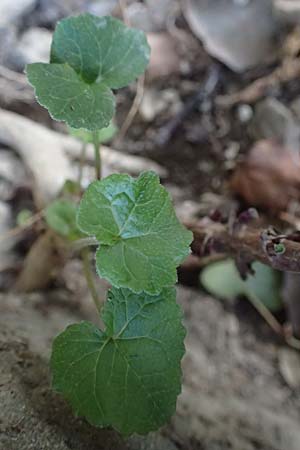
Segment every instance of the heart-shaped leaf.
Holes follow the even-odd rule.
[[[90,130],[97,130],[108,126],[114,114],[115,104],[114,96],[111,89],[115,89],[126,86],[140,75],[145,69],[149,61],[150,49],[146,40],[145,34],[141,31],[126,27],[121,21],[111,17],[97,17],[90,14],[83,14],[78,16],[65,19],[58,23],[54,35],[51,50],[50,64],[40,63],[29,64],[26,69],[29,81],[35,89],[36,96],[40,104],[48,109],[50,114],[54,119],[64,121],[73,128],[84,128]]]
[[[124,435],[135,433],[144,434],[160,427],[168,420],[175,410],[177,396],[181,389],[181,359],[184,353],[184,341],[185,331],[181,323],[182,316],[175,298],[175,288],[165,289],[157,296],[150,296],[144,293],[138,295],[129,290],[113,288],[109,293],[102,317],[106,327],[104,333],[89,322],[83,322],[70,326],[54,340],[51,362],[53,377],[53,386],[69,400],[76,414],[85,417],[91,424],[101,427],[112,426]]]
[[[177,280],[176,268],[189,253],[189,246],[192,240],[192,233],[184,228],[178,221],[168,192],[160,185],[158,176],[152,172],[143,172],[138,179],[134,179],[127,175],[112,175],[101,181],[95,181],[89,186],[84,195],[79,207],[77,222],[79,227],[84,233],[96,237],[100,244],[96,257],[96,264],[98,273],[116,287],[127,287],[136,292],[146,291],[151,294],[157,294],[164,287],[173,285]]]

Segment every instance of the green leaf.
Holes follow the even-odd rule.
[[[115,106],[114,96],[111,89],[121,88],[127,85],[139,76],[145,69],[149,61],[150,51],[145,35],[142,31],[129,28],[117,19],[110,17],[97,17],[90,14],[83,14],[78,16],[65,19],[58,23],[54,35],[51,50],[50,64],[40,63],[28,64],[26,70],[29,81],[35,89],[36,96],[40,104],[48,109],[50,114],[54,119],[65,121],[70,127],[95,130],[107,127],[114,114]]]
[[[59,199],[50,204],[46,209],[45,215],[45,219],[49,227],[51,228],[59,234],[71,240],[75,240],[79,238],[82,234],[78,228],[76,221],[77,207],[75,203],[69,200]]]
[[[84,416],[93,425],[101,427],[111,426],[124,435],[135,433],[144,434],[158,428],[168,421],[175,410],[177,397],[181,389],[181,360],[184,353],[184,343],[185,331],[181,323],[182,316],[175,298],[175,288],[165,289],[157,296],[150,296],[144,293],[138,295],[127,289],[119,289],[113,288],[109,293],[102,315],[106,328],[103,332],[88,322],[83,322],[70,326],[54,340],[51,362],[54,388],[68,399],[77,415]]]
[[[160,185],[158,176],[152,172],[143,172],[138,179],[134,179],[127,175],[112,175],[101,181],[95,181],[87,189],[79,206],[77,222],[82,232],[96,237],[100,244],[96,257],[96,265],[98,273],[116,287],[127,287],[136,292],[146,291],[151,294],[159,293],[162,287],[173,285],[177,280],[176,268],[189,253],[189,245],[192,240],[192,233],[184,228],[178,221],[168,192]]]
[[[31,219],[33,215],[31,211],[27,209],[23,209],[17,214],[16,221],[16,222],[18,226],[22,226],[26,225],[30,219]]]
[[[97,131],[98,139],[97,139],[99,143],[106,143],[112,139],[114,137],[118,130],[117,126],[115,125],[113,121],[111,121],[108,127],[104,128],[101,129]],[[69,127],[69,133],[74,137],[80,140],[85,143],[93,143],[94,141],[93,133],[84,129],[76,129]]]
[[[247,279],[243,281],[240,276],[233,260],[229,259],[211,264],[202,271],[200,279],[204,288],[214,296],[226,299],[232,299],[238,296],[243,295],[251,299],[258,299],[266,307],[272,311],[278,311],[282,306],[282,300],[280,295],[281,283],[281,274],[268,266],[257,262],[253,263],[254,275],[248,275]]]

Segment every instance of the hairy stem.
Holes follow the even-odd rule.
[[[89,253],[87,248],[83,248],[81,251],[81,254],[83,265],[84,274],[87,282],[88,287],[95,305],[98,311],[99,313],[101,308],[101,303],[98,297],[96,287],[94,283],[93,274],[91,270],[89,258]]]
[[[95,171],[96,179],[101,179],[101,162],[100,147],[100,143],[98,133],[98,131],[94,131],[96,132],[93,132],[93,141],[95,156]]]

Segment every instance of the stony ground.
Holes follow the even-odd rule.
[[[51,35],[57,20],[70,14],[88,10],[96,14],[121,14],[117,0],[0,0],[0,291],[0,450],[300,450],[300,369],[299,354],[279,341],[254,310],[242,303],[237,307],[207,296],[198,289],[178,288],[178,300],[183,306],[187,331],[186,345],[187,353],[183,362],[184,382],[176,413],[169,426],[146,437],[132,437],[126,442],[112,431],[93,429],[82,419],[74,418],[68,406],[50,387],[49,358],[52,339],[69,323],[94,319],[95,314],[78,269],[78,261],[73,260],[51,279],[52,289],[39,289],[34,294],[14,294],[12,288],[27,252],[44,229],[40,222],[23,234],[7,238],[8,230],[16,225],[17,212],[27,207],[34,214],[56,196],[66,178],[76,178],[81,144],[67,136],[65,128],[49,119],[47,112],[38,106],[22,72],[26,63],[47,60]],[[265,209],[273,214],[274,202],[279,200],[278,185],[286,205],[292,199],[292,214],[299,208],[299,169],[290,185],[290,169],[280,185],[276,170],[268,175],[269,161],[279,161],[280,170],[286,165],[272,155],[274,138],[281,155],[286,146],[297,148],[300,128],[300,85],[291,68],[299,64],[299,28],[288,34],[299,21],[299,1],[263,0],[214,2],[186,0],[192,9],[185,13],[178,9],[179,1],[168,0],[150,0],[140,1],[128,0],[128,18],[132,24],[145,30],[152,42],[154,59],[146,78],[143,101],[125,138],[109,143],[113,149],[102,149],[104,175],[116,170],[134,175],[149,168],[156,170],[173,197],[181,220],[204,215],[233,201],[227,197],[227,181],[243,155],[258,141],[266,140],[271,154],[262,161],[255,152],[255,174],[263,173],[259,180],[267,189],[253,189],[253,184],[248,190],[248,203],[260,206],[262,192],[272,193],[265,201]],[[118,110],[117,123],[121,127],[134,99],[136,86],[118,92]],[[88,148],[83,180],[86,185],[93,175],[93,151]],[[225,34],[224,7],[228,18],[240,25],[232,34]],[[276,69],[286,63],[286,80],[278,84]],[[252,83],[266,77],[266,90],[254,89]],[[249,98],[239,92],[248,86],[253,87]],[[253,26],[243,14],[243,7],[249,9]],[[247,68],[250,62],[259,65],[253,69]],[[215,19],[221,34],[216,33]],[[250,33],[257,26],[257,33]]]
[[[213,299],[186,288],[178,288],[179,301],[183,305],[188,333],[186,341],[187,352],[183,365],[184,377],[183,392],[179,398],[177,412],[169,426],[147,437],[134,437],[125,442],[113,432],[93,429],[83,420],[74,418],[69,408],[61,398],[51,391],[48,364],[52,337],[69,323],[83,319],[93,319],[93,307],[75,305],[60,291],[46,294],[14,295],[2,295],[0,305],[0,347],[1,357],[0,380],[0,448],[4,450],[110,450],[173,450],[178,449],[231,450],[300,450],[300,433],[299,429],[300,407],[296,391],[287,386],[278,371],[278,357],[281,347],[270,340],[265,326],[252,311],[248,312],[257,323],[257,329],[238,320],[235,314]]]

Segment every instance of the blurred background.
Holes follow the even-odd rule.
[[[300,0],[0,0],[0,450],[72,450],[177,450],[300,450],[300,166]],[[50,119],[47,111],[38,105],[24,72],[27,63],[48,61],[52,36],[57,20],[82,12],[115,16],[129,25],[146,31],[151,50],[151,60],[146,74],[129,87],[117,91],[117,112],[111,127],[101,136],[104,177],[113,172],[126,172],[136,177],[143,170],[155,169],[172,197],[180,220],[195,233],[192,253],[179,269],[178,301],[184,309],[187,331],[183,391],[179,398],[176,415],[165,428],[146,437],[134,437],[125,442],[112,431],[94,429],[73,415],[63,400],[51,391],[48,363],[52,338],[69,323],[95,319],[94,309],[83,273],[79,255],[67,243],[53,205],[57,198],[76,199],[94,178],[93,151],[84,133],[77,133]],[[98,291],[103,299],[109,285],[95,276]]]

